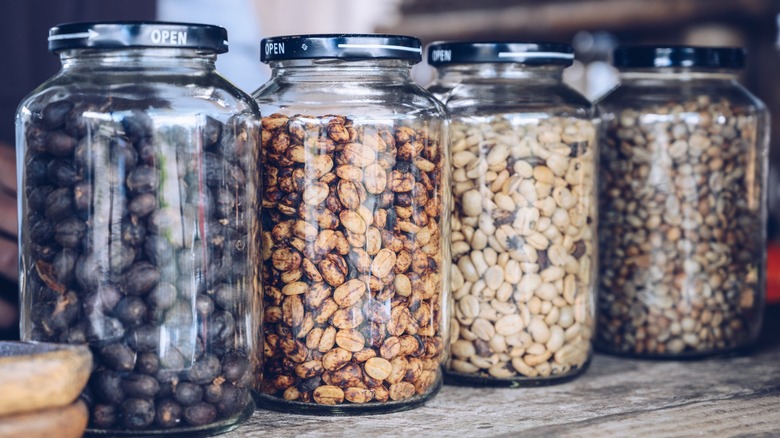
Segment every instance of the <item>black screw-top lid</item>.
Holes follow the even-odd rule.
[[[435,42],[428,45],[428,63],[433,66],[463,63],[520,63],[528,65],[561,65],[568,66],[572,64],[574,57],[572,46],[565,44],[550,42]]]
[[[402,59],[417,62],[422,61],[422,46],[420,40],[414,37],[398,35],[370,34],[320,34],[312,35],[281,36],[261,39],[261,61],[265,63],[278,60],[315,59],[333,58],[354,60],[367,59]]]
[[[107,49],[138,47],[183,48],[192,48],[223,53],[228,52],[227,29],[218,26],[201,24],[158,22],[129,22],[90,22],[61,24],[50,29],[48,40],[49,51],[54,52],[63,50],[84,48]]]
[[[706,47],[684,46],[626,46],[616,48],[613,53],[613,65],[618,68],[654,68],[677,67],[694,67],[736,69],[743,68],[745,61],[745,49],[733,47]]]

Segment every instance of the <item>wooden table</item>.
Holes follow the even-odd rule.
[[[240,438],[339,436],[353,437],[396,436],[402,437],[457,436],[464,438],[488,436],[566,436],[598,437],[603,436],[691,436],[780,435],[780,305],[768,308],[761,339],[755,350],[747,356],[682,362],[629,360],[596,354],[588,372],[574,381],[556,386],[516,389],[472,388],[445,386],[437,396],[423,407],[410,411],[386,415],[353,417],[319,417],[287,414],[258,410],[248,422],[225,437]]]

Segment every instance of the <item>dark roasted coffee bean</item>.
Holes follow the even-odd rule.
[[[47,175],[51,181],[60,186],[72,186],[82,179],[75,167],[68,161],[61,159],[50,161],[47,167]]]
[[[150,116],[143,111],[139,110],[133,110],[131,114],[122,118],[122,125],[126,134],[133,143],[137,143],[141,139],[151,138],[153,130],[153,122]]]
[[[138,154],[128,139],[121,137],[114,137],[111,141],[110,147],[111,153],[111,160],[121,168],[125,169],[125,172],[128,172],[135,167],[138,161]]]
[[[120,274],[128,270],[131,266],[136,257],[138,251],[134,248],[118,242],[115,243],[110,246],[110,255],[109,262],[110,272],[116,277]]]
[[[135,398],[123,401],[121,409],[123,425],[130,429],[141,429],[151,425],[155,418],[155,409],[153,401],[144,399],[140,399]]]
[[[207,328],[207,334],[209,342],[220,344],[224,344],[230,340],[233,336],[235,331],[235,322],[231,313],[224,311],[220,312],[216,312],[209,317]]]
[[[238,413],[248,404],[248,400],[249,394],[248,390],[238,388],[229,384],[223,384],[222,396],[216,404],[217,412],[223,417],[229,417]]]
[[[116,423],[118,418],[116,406],[109,404],[96,404],[92,409],[90,417],[90,423],[92,427],[103,429],[109,429]]]
[[[59,220],[70,215],[73,209],[72,202],[73,197],[72,192],[69,188],[60,188],[52,191],[46,198],[45,215],[48,218],[52,220]]]
[[[73,108],[66,116],[65,121],[65,130],[71,135],[78,137],[85,137],[89,132],[94,130],[97,125],[97,120],[94,118],[90,118],[84,114],[88,112],[94,112],[98,110],[98,106],[93,103],[80,103]]]
[[[111,317],[100,317],[93,314],[87,324],[87,338],[91,345],[96,346],[103,346],[112,342],[116,342],[124,336],[125,332],[125,328],[119,320]]]
[[[93,373],[90,379],[89,387],[92,389],[94,395],[99,402],[115,405],[121,404],[125,397],[124,392],[121,386],[121,378],[118,373],[108,370],[100,370]]]
[[[160,368],[160,360],[156,353],[150,352],[146,352],[138,355],[135,369],[137,372],[152,376],[158,372]]]
[[[63,131],[51,131],[46,137],[46,149],[53,155],[60,157],[66,157],[72,154],[77,144],[77,140]]]
[[[136,352],[126,345],[122,343],[116,343],[105,346],[99,350],[99,358],[109,367],[117,371],[130,371],[135,367]]]
[[[31,240],[36,243],[44,244],[49,243],[50,240],[54,238],[55,232],[55,226],[53,222],[47,219],[42,219],[44,220],[37,221],[31,224],[29,234]]]
[[[182,410],[181,405],[170,399],[164,399],[157,402],[156,410],[155,423],[164,428],[169,428],[178,426],[181,420]]]
[[[78,254],[73,250],[66,248],[56,254],[52,261],[52,271],[55,278],[58,283],[66,286],[70,284],[74,276],[74,268]]]
[[[298,386],[299,391],[304,392],[308,392],[312,391],[318,387],[322,384],[320,376],[316,376],[311,378],[300,381],[302,382]]]
[[[95,255],[81,255],[76,263],[75,272],[76,279],[79,285],[85,290],[95,290],[103,277],[103,273],[101,272],[101,268]]]
[[[140,218],[146,216],[154,210],[157,206],[157,200],[154,194],[149,193],[145,193],[133,197],[128,204],[128,211],[135,216]]]
[[[210,382],[220,374],[221,369],[221,365],[218,358],[214,355],[210,354],[204,354],[199,360],[195,362],[187,373],[186,378],[192,382],[199,384],[205,384]]]
[[[227,218],[234,214],[235,214],[236,198],[235,194],[226,188],[222,187],[218,187],[213,190],[214,194],[213,196],[217,217],[222,218]]]
[[[96,318],[102,315],[111,313],[119,302],[124,296],[118,289],[110,285],[103,285],[98,287],[96,291],[86,296],[82,304],[83,310],[86,315],[91,318],[94,313]]]
[[[32,123],[27,129],[25,135],[27,150],[34,153],[42,153],[47,151],[47,137],[49,133],[48,129],[40,124]],[[29,171],[29,166],[27,170]]]
[[[164,310],[169,309],[176,301],[177,292],[175,287],[169,283],[161,282],[149,293],[146,299],[155,309]]]
[[[220,138],[222,134],[222,123],[215,119],[207,116],[206,119],[206,123],[203,129],[203,143],[205,147],[213,146]]]
[[[160,327],[155,325],[147,324],[132,328],[127,335],[127,344],[133,349],[138,352],[152,352],[158,350],[160,342]]]
[[[204,171],[207,184],[211,187],[225,186],[235,189],[243,189],[246,184],[246,176],[242,170],[238,167],[226,162],[215,155],[210,153],[205,153],[203,160]]]
[[[76,209],[82,211],[88,211],[92,204],[92,189],[91,184],[84,182],[74,185],[73,192],[74,200],[73,204]]]
[[[192,324],[196,319],[195,310],[189,301],[182,300],[178,300],[166,311],[163,324],[173,326],[183,326]]]
[[[164,264],[173,262],[174,250],[168,238],[161,235],[154,234],[147,236],[144,245],[144,252],[149,260],[159,266]]]
[[[215,307],[214,302],[211,298],[206,295],[202,294],[197,294],[196,300],[195,307],[199,317],[202,319],[204,319],[210,315],[214,311]]]
[[[183,416],[185,421],[192,426],[201,426],[213,422],[217,416],[216,408],[212,405],[204,402],[200,402],[192,406],[185,408]]]
[[[71,344],[86,344],[87,340],[85,324],[81,323],[79,324],[68,328],[61,338],[60,342]]]
[[[168,348],[165,352],[161,352],[160,363],[161,369],[180,370],[184,368],[185,363],[185,359],[181,352],[174,348]]]
[[[222,363],[222,372],[226,380],[231,383],[240,381],[245,378],[246,374],[250,371],[250,361],[245,355],[234,352],[224,356]]]
[[[174,397],[177,402],[184,406],[189,406],[199,402],[202,400],[203,390],[199,385],[189,382],[179,382],[174,390]]]
[[[217,383],[212,383],[204,386],[203,399],[205,401],[212,404],[216,404],[221,400],[223,392],[223,386],[227,386],[222,382],[217,381]]]
[[[126,180],[127,188],[134,194],[148,193],[155,192],[159,187],[160,180],[157,170],[152,167],[146,166],[139,166],[129,173]]]
[[[147,307],[143,299],[135,296],[127,296],[118,303],[114,312],[115,316],[124,323],[125,327],[133,327],[143,323],[147,314]]]
[[[146,229],[143,224],[134,219],[128,219],[123,221],[122,230],[122,241],[129,246],[137,246],[143,243],[146,236]]]
[[[68,100],[60,100],[52,102],[45,106],[41,112],[41,121],[48,129],[55,129],[63,125],[68,114],[74,107],[74,103]]]
[[[146,293],[156,286],[160,279],[160,273],[153,265],[147,262],[137,262],[131,266],[125,274],[123,283],[125,292],[131,295],[141,295]]]
[[[124,377],[121,384],[126,396],[132,398],[154,398],[160,390],[159,382],[152,376],[141,374],[131,374]]]
[[[222,309],[227,310],[233,310],[240,299],[240,297],[238,297],[235,289],[229,285],[225,284],[220,284],[214,292],[214,300]]]
[[[85,234],[87,230],[87,226],[85,222],[77,218],[72,217],[60,221],[55,227],[55,232],[54,239],[62,246],[66,248],[76,248],[81,245]]]
[[[49,185],[34,188],[27,196],[27,206],[30,210],[37,211],[42,211],[46,205],[46,199],[49,194],[54,190],[54,187]]]

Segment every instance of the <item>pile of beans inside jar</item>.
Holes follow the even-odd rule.
[[[569,374],[581,369],[589,359],[591,334],[593,329],[592,271],[596,262],[593,229],[595,225],[594,162],[596,129],[592,121],[554,117],[536,121],[508,115],[489,120],[461,118],[452,123],[453,183],[452,286],[454,301],[451,335],[451,357],[447,368],[449,373],[493,379],[538,379]]]
[[[606,147],[602,149],[603,185],[600,248],[602,257],[598,345],[609,351],[645,355],[684,355],[729,350],[749,342],[756,332],[755,315],[761,308],[760,271],[764,256],[761,181],[755,178],[764,158],[754,156],[758,125],[757,117],[745,108],[724,99],[713,101],[705,95],[680,103],[668,103],[619,111],[607,125]]]
[[[326,405],[380,403],[405,400],[430,394],[440,380],[439,370],[445,351],[443,335],[443,255],[442,222],[444,207],[442,198],[445,157],[438,138],[421,126],[334,115],[318,117],[273,115],[263,118],[262,148],[264,177],[262,213],[265,359],[262,393],[289,401]]]
[[[251,403],[250,390],[254,376],[245,328],[249,287],[247,231],[252,212],[244,202],[250,195],[245,153],[257,142],[256,128],[237,115],[224,123],[208,117],[204,127],[193,119],[192,126],[157,124],[152,113],[169,111],[166,101],[92,97],[73,95],[35,109],[24,132],[26,148],[24,159],[26,229],[23,245],[27,245],[29,257],[22,260],[24,287],[31,289],[31,340],[89,344],[96,363],[85,394],[90,407],[90,426],[99,429],[137,429],[200,426],[234,416]]]

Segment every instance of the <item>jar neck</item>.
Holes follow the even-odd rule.
[[[63,51],[59,53],[63,71],[95,71],[120,69],[124,71],[142,70],[151,72],[157,69],[163,70],[167,73],[176,72],[184,73],[188,72],[195,73],[215,70],[216,52],[193,49],[159,48],[128,48],[115,50],[95,49],[77,49]]]
[[[563,70],[567,67],[555,65],[531,66],[514,63],[477,63],[473,64],[458,64],[439,67],[437,71],[438,78],[443,82],[459,82],[465,79],[505,79],[531,81],[540,84],[547,83],[552,84],[561,83],[563,79]]]
[[[363,82],[412,82],[411,72],[412,62],[407,60],[389,59],[353,60],[329,59],[314,59],[312,60],[292,60],[276,61],[269,63],[272,71],[272,80],[279,80],[293,82],[319,82],[336,80],[340,82],[358,81]]]
[[[717,82],[730,83],[738,80],[739,71],[731,69],[675,68],[648,68],[644,69],[621,69],[619,75],[622,84],[639,84],[647,82],[672,82],[677,81],[681,82],[696,81]]]

